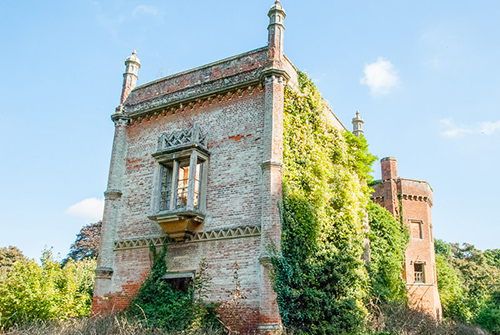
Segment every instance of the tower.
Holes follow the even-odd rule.
[[[433,205],[432,190],[429,184],[425,181],[398,177],[397,166],[397,160],[391,156],[381,159],[382,180],[373,186],[375,191],[372,195],[372,200],[388,210],[398,220],[407,227],[410,235],[405,257],[405,261],[403,275],[406,282],[409,300],[412,306],[421,309],[439,319],[442,315],[442,311],[437,284],[436,268],[431,210]]]

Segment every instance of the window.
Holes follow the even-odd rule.
[[[210,152],[206,148],[206,135],[197,127],[195,126],[189,129],[170,133],[163,133],[158,140],[158,149],[153,155],[157,162],[153,184],[150,219],[155,220],[171,238],[180,240],[190,234],[204,221],[206,202],[207,165]]]
[[[164,275],[163,280],[167,282],[171,286],[173,290],[178,291],[185,293],[188,293],[191,286],[193,285],[195,276],[195,271],[177,271],[173,272],[168,272]]]
[[[159,211],[167,211],[177,209],[187,209],[189,207],[195,210],[200,210],[200,197],[202,176],[203,170],[204,160],[197,157],[193,169],[190,165],[190,160],[174,160],[160,163],[161,185]],[[190,170],[194,170],[194,174],[190,176]],[[190,195],[190,187],[192,184],[192,195]]]
[[[411,237],[414,238],[419,239],[423,239],[423,221],[421,220],[410,220],[410,229]]]
[[[417,283],[425,283],[424,265],[426,265],[422,262],[415,262],[414,265],[414,282]]]

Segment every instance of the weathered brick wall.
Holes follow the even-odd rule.
[[[157,141],[160,133],[189,128],[197,123],[208,135],[208,147],[211,153],[208,163],[207,206],[207,215],[203,229],[208,230],[220,227],[254,225],[260,223],[261,209],[261,173],[262,153],[263,101],[264,97],[262,89],[257,87],[252,92],[246,91],[239,95],[224,98],[211,104],[207,103],[193,108],[140,122],[134,122],[127,127],[128,147],[126,162],[126,170],[122,192],[121,222],[117,230],[117,238],[121,240],[161,234],[161,228],[147,217],[149,213],[154,169],[156,162],[151,156],[157,149]],[[242,286],[249,291],[247,303],[258,308],[258,256],[260,252],[260,240],[254,237],[228,240],[172,245],[169,256],[170,270],[189,269],[197,269],[201,258],[205,257],[214,270],[213,293],[213,300],[222,299],[224,288],[231,282],[232,274],[227,272],[236,260],[240,264]],[[112,279],[113,291],[129,297],[133,290],[128,288],[141,282],[149,267],[148,248],[115,252],[115,272]]]
[[[128,141],[127,168],[122,198],[123,205],[123,220],[118,232],[119,239],[124,239],[161,233],[160,228],[155,222],[148,219],[151,197],[155,159],[151,156],[157,149],[157,140],[162,133],[191,128],[196,123],[208,136],[208,148],[211,154],[208,162],[207,207],[207,215],[204,226],[205,229],[233,225],[247,225],[260,223],[260,165],[262,161],[263,91],[256,87],[252,92],[244,91],[241,96],[233,95],[230,99],[226,96],[220,101],[196,106],[191,109],[179,110],[160,117],[133,123],[128,127]]]

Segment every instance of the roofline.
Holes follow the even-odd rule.
[[[233,60],[240,58],[244,56],[260,52],[266,50],[269,46],[265,46],[246,52],[233,56],[226,58],[213,62],[191,69],[187,70],[164,77],[158,79],[141,85],[134,88],[131,92],[146,87],[157,84],[157,83],[174,78],[193,72],[195,72],[203,69],[209,67],[224,63]]]
[[[395,179],[398,180],[403,180],[415,182],[424,183],[428,185],[431,189],[432,191],[432,188],[428,181],[423,180],[408,178],[403,178],[399,177]],[[381,183],[385,181],[386,180],[378,179],[372,181],[372,183]],[[388,178],[387,180],[389,180]]]

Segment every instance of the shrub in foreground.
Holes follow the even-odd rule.
[[[45,250],[41,259],[41,266],[33,260],[16,262],[11,269],[0,281],[0,326],[5,328],[17,323],[21,323],[36,320],[47,320],[54,319],[63,320],[73,317],[90,315],[91,302],[94,280],[94,271],[96,264],[95,260],[88,260],[76,262],[70,260],[62,269],[60,264],[54,260],[50,250]]]

